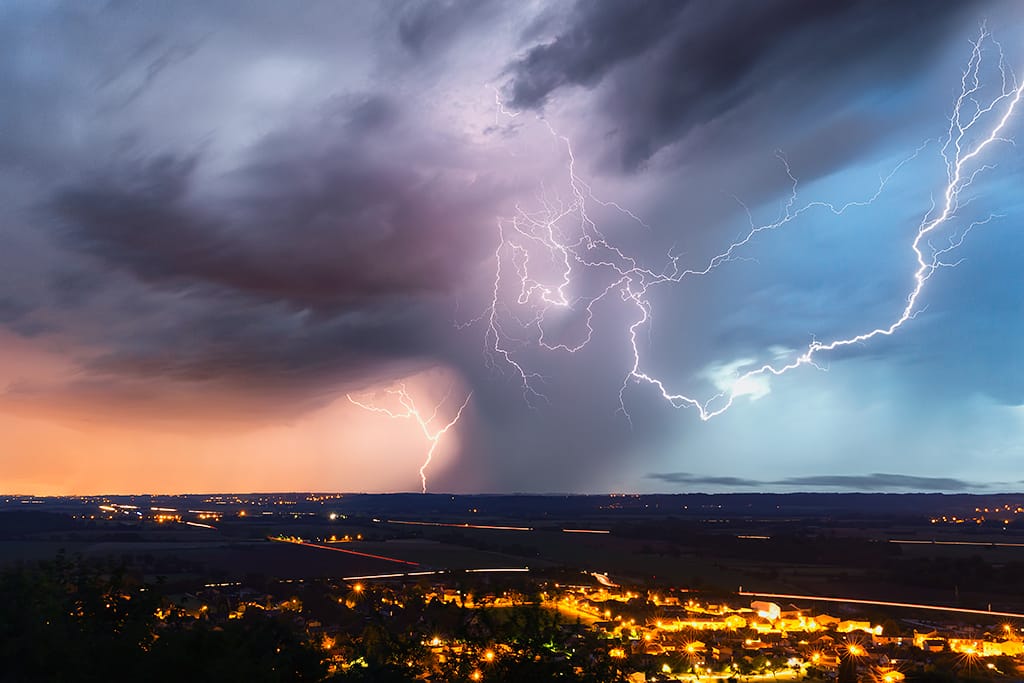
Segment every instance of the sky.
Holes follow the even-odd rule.
[[[247,491],[621,492],[764,491],[1007,491],[1024,489],[1024,287],[1024,156],[1013,141],[1024,133],[1016,72],[1024,76],[1024,6],[1017,2],[645,0],[641,2],[442,0],[434,2],[8,0],[0,12],[0,492],[40,494]]]

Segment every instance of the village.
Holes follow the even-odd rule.
[[[834,613],[811,606],[741,598],[712,600],[684,589],[653,590],[616,585],[600,574],[594,582],[568,583],[525,579],[472,581],[453,575],[444,581],[430,584],[392,579],[349,582],[301,582],[279,585],[270,593],[261,593],[236,584],[209,586],[195,595],[175,596],[169,611],[199,619],[242,619],[254,612],[288,614],[322,647],[332,670],[340,673],[367,664],[356,643],[369,623],[395,634],[415,634],[420,655],[410,660],[423,680],[457,680],[461,670],[468,680],[484,680],[497,661],[523,653],[524,642],[543,641],[535,654],[537,661],[560,662],[581,673],[600,659],[631,683],[677,680],[797,680],[876,681],[895,683],[930,670],[957,670],[968,676],[1013,677],[1024,658],[1024,635],[1019,625],[936,615],[902,614],[874,620],[852,613],[850,605],[834,605]]]

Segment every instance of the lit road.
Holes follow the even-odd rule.
[[[336,552],[345,553],[351,555],[417,567],[421,566],[420,563],[396,558],[346,549],[335,546],[324,545],[290,538],[268,537],[271,541]],[[343,577],[347,579],[385,579],[413,577],[448,573],[452,570],[438,569],[439,570],[377,574],[354,577]],[[486,567],[459,570],[467,573],[526,573],[530,571],[529,567]]]
[[[496,525],[482,525],[466,523],[447,523],[422,521],[390,520],[386,522],[390,524],[442,527],[470,529],[501,530],[506,531],[533,531],[533,527],[506,526]]]
[[[734,679],[742,681],[767,681],[790,680],[797,680],[803,677],[802,671],[786,669],[773,673],[741,675],[733,673],[703,674],[699,676],[695,674],[678,674],[670,675],[671,678],[681,681],[687,681],[691,683],[699,683],[699,681],[724,680]]]
[[[571,621],[579,620],[586,625],[591,625],[602,620],[601,616],[585,610],[579,609],[576,605],[554,600],[542,601],[542,606],[548,609],[557,611]]]
[[[860,604],[889,607],[893,607],[977,615],[1005,617],[1020,619],[1024,619],[1024,614],[998,611],[979,610],[946,606],[911,603],[866,600],[864,599],[807,595],[783,594],[741,591],[736,594],[745,596],[775,598],[780,599],[830,602]]]
[[[724,674],[702,675],[699,678],[691,674],[680,679],[696,682],[706,680],[720,680],[737,679],[741,681],[766,681],[789,680],[797,680],[803,678],[803,671],[787,669],[772,673],[743,675],[735,674]]]
[[[378,580],[401,579],[424,576],[437,575],[445,575],[455,573],[454,570],[442,569],[422,571],[391,573],[342,577],[345,580]],[[460,570],[468,573],[522,573],[530,571],[528,567],[519,568],[486,568],[470,569]]]
[[[525,532],[530,531],[543,531],[543,529],[537,529],[533,527],[524,526],[491,525],[485,524],[465,523],[449,523],[432,521],[388,519],[384,521],[389,524],[408,525],[469,529]],[[605,529],[563,528],[562,533],[581,534],[593,534],[604,535],[611,534],[611,530]]]
[[[928,540],[906,539],[890,539],[889,542],[896,544],[921,545],[937,545],[960,546],[1002,547],[1011,547],[1024,548],[1024,543],[1020,543],[969,541],[950,541]]]

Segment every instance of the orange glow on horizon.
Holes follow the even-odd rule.
[[[247,416],[230,411],[253,400],[241,398],[236,405],[232,396],[189,388],[189,405],[178,412],[176,400],[154,407],[152,414],[139,408],[125,408],[116,401],[105,403],[95,396],[92,404],[63,390],[58,378],[66,377],[69,369],[54,362],[47,364],[45,354],[19,355],[5,348],[0,353],[0,384],[31,387],[28,397],[0,396],[0,431],[5,435],[5,466],[0,475],[0,493],[48,495],[302,491],[330,489],[375,492],[419,490],[418,469],[422,460],[423,440],[415,425],[379,419],[345,400],[343,387],[330,403],[296,417],[286,397],[280,398],[281,409],[276,415],[268,408]],[[433,475],[442,482],[459,449],[459,432],[453,429],[436,452]],[[452,373],[437,369],[404,379],[426,393],[452,385]],[[180,387],[159,387],[171,393],[183,391]]]

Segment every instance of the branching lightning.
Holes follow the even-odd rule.
[[[671,406],[695,408],[704,422],[726,411],[761,378],[779,376],[806,365],[816,366],[820,356],[840,348],[867,342],[877,337],[892,335],[920,312],[920,302],[926,283],[939,268],[958,264],[951,256],[973,229],[999,217],[994,214],[956,229],[960,211],[970,201],[966,194],[978,176],[994,166],[980,162],[984,152],[996,143],[1014,144],[1003,135],[1020,101],[1024,88],[1006,63],[1002,49],[983,25],[963,74],[939,155],[946,166],[946,182],[939,199],[924,213],[909,245],[916,264],[903,306],[891,320],[850,337],[810,341],[802,352],[791,352],[783,359],[736,374],[729,387],[704,400],[673,391],[645,368],[638,336],[649,331],[653,313],[650,293],[655,288],[708,274],[727,263],[745,259],[743,251],[759,234],[774,231],[813,211],[842,215],[850,209],[869,205],[882,195],[892,177],[927,148],[928,142],[894,167],[867,198],[842,204],[818,200],[798,204],[798,182],[784,156],[779,155],[792,188],[776,220],[757,225],[748,209],[749,225],[739,239],[698,267],[683,267],[680,256],[669,252],[659,267],[649,267],[607,239],[587,212],[592,203],[616,211],[637,224],[647,227],[634,213],[613,202],[601,201],[576,173],[576,161],[570,141],[541,120],[567,155],[568,199],[541,193],[539,209],[528,211],[518,204],[514,216],[497,220],[498,242],[494,253],[495,267],[489,306],[479,319],[485,326],[485,350],[490,363],[502,362],[518,376],[526,399],[532,406],[547,400],[539,388],[545,377],[529,369],[518,351],[530,344],[548,351],[574,353],[587,346],[594,334],[595,305],[617,297],[633,312],[625,330],[632,353],[619,394],[620,410],[629,419],[624,395],[631,384],[652,386]],[[585,331],[574,342],[552,341],[545,324],[556,311],[578,311],[584,315]],[[983,69],[988,69],[988,45],[995,48],[1001,87],[983,85]],[[943,246],[934,246],[930,241],[944,232],[947,236]],[[519,113],[506,110],[498,97],[498,112],[509,117]],[[569,293],[588,289],[587,295]]]
[[[395,398],[401,407],[399,411],[369,403],[361,402],[350,395],[346,395],[350,402],[366,410],[384,415],[393,419],[410,419],[415,421],[430,444],[428,451],[419,471],[423,493],[427,492],[426,471],[432,460],[442,438],[460,419],[472,396],[472,392],[469,392],[451,419],[440,428],[433,428],[442,407],[449,402],[453,387],[450,387],[440,402],[436,404],[431,413],[426,416],[419,410],[403,382],[397,389],[389,389],[384,393]]]

